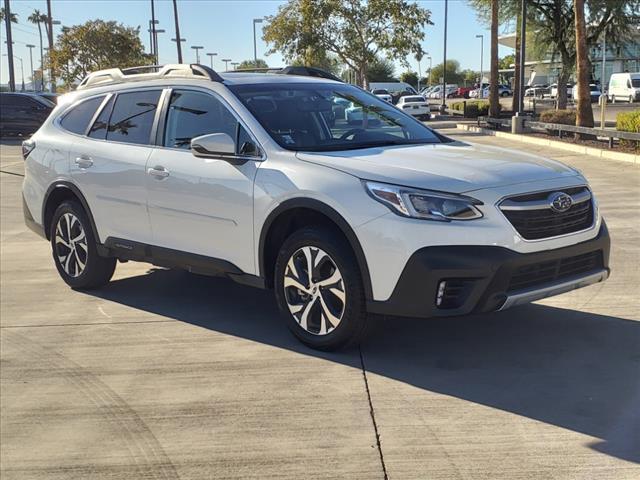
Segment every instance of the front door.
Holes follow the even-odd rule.
[[[195,137],[211,133],[226,133],[241,146],[250,136],[224,102],[212,93],[196,90],[179,90],[173,90],[169,102],[161,146],[153,151],[147,163],[148,205],[154,245],[229,261],[247,273],[255,273],[253,246],[253,185],[259,162],[250,160],[240,164],[233,164],[223,159],[212,158],[206,159],[195,157],[190,150],[190,140]]]

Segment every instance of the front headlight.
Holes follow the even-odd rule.
[[[407,217],[438,221],[471,220],[483,217],[482,212],[475,206],[483,204],[479,201],[466,196],[427,191],[380,183],[364,181],[363,185],[371,197],[387,206],[396,214]]]

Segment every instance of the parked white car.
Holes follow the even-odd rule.
[[[501,97],[505,97],[512,96],[513,92],[509,86],[503,85],[498,85],[498,95]],[[480,88],[473,90],[469,92],[469,98],[479,98],[480,94]],[[488,99],[490,94],[490,89],[488,86],[484,88],[482,98],[484,99]]]
[[[442,85],[437,85],[439,86],[435,86],[433,90],[429,93],[429,97],[427,98],[438,99],[442,99]],[[451,84],[446,86],[446,96],[447,98],[451,95],[457,92],[458,86],[456,85]]]
[[[603,281],[608,277],[609,236],[592,191],[579,170],[524,152],[450,140],[392,105],[357,87],[296,68],[297,76],[283,73],[219,73],[200,65],[167,65],[152,73],[114,69],[89,74],[75,92],[65,95],[40,129],[22,145],[26,171],[22,190],[25,224],[51,243],[53,261],[63,281],[76,290],[98,288],[110,281],[118,261],[141,261],[230,279],[253,287],[273,289],[285,323],[299,340],[317,349],[335,349],[358,340],[370,313],[416,317],[452,316],[498,311]],[[335,98],[346,99],[366,113],[366,120],[354,127],[338,116],[332,126],[326,119],[338,103]],[[128,295],[147,294],[129,289]]]
[[[430,117],[430,108],[428,103],[422,95],[415,95],[411,96],[405,96],[401,97],[396,105],[396,107],[413,116],[421,120],[428,120]]]
[[[602,94],[599,86],[595,84],[589,84],[590,95],[590,99],[592,103],[598,103],[599,99]],[[578,98],[578,83],[572,88],[572,97],[575,102]]]
[[[635,101],[640,101],[640,72],[635,73],[615,73],[611,75],[609,82],[608,95],[608,99],[613,103],[619,100],[631,103]]]
[[[373,89],[371,92],[379,98],[390,103],[392,103],[392,97],[390,93],[385,89]]]
[[[552,98],[556,98],[558,94],[558,85],[559,84],[555,83],[550,86],[550,97]],[[572,98],[573,86],[573,85],[568,83],[567,85],[566,83],[567,93],[567,98]]]

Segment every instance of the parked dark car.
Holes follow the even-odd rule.
[[[38,92],[37,94],[42,97],[50,101],[55,104],[57,104],[57,103],[59,96],[58,94],[50,92]]]
[[[21,93],[0,93],[0,136],[13,135],[29,135],[36,132],[49,115],[55,106],[51,101],[37,94]]]

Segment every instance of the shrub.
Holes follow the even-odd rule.
[[[545,110],[540,115],[540,122],[568,125],[576,125],[576,112],[573,110]]]
[[[616,121],[616,129],[620,131],[640,133],[640,109],[629,112],[622,112],[617,114]],[[620,140],[621,145],[634,146],[634,143],[637,149],[640,148],[640,142],[636,141]]]
[[[490,105],[488,101],[478,100],[466,101],[466,117],[473,118],[480,116],[484,116],[488,115]],[[464,102],[459,102],[452,105],[452,108],[456,110],[463,110]],[[501,106],[499,104],[499,111],[501,110]]]

